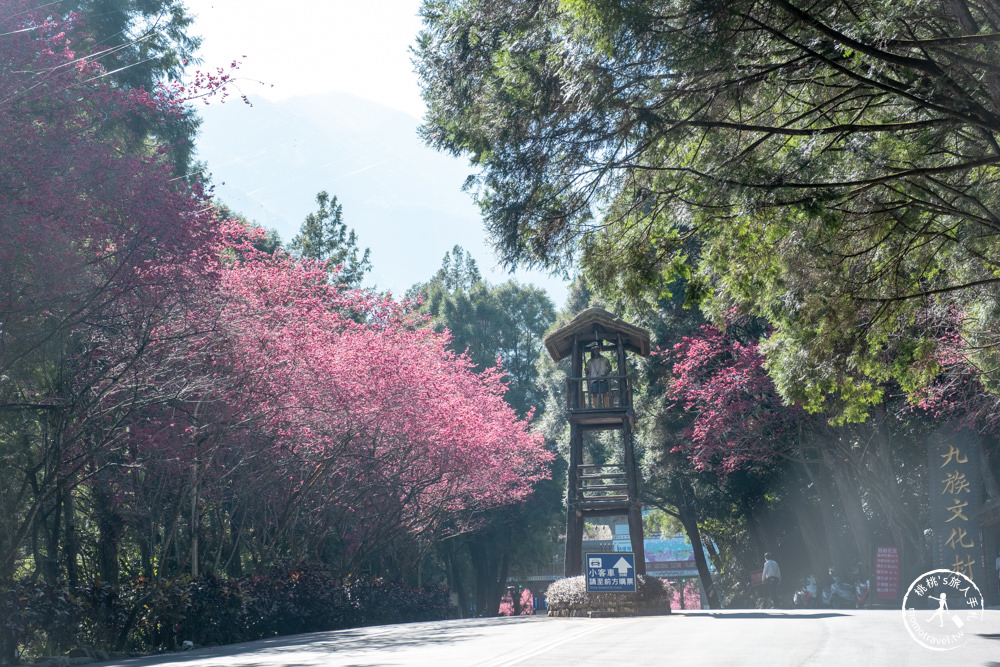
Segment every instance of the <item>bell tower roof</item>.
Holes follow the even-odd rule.
[[[585,310],[576,315],[569,323],[544,338],[544,345],[553,359],[558,361],[571,355],[575,338],[582,342],[589,340],[615,340],[620,333],[625,349],[644,357],[650,355],[650,336],[648,331],[618,318],[602,308],[594,307]]]

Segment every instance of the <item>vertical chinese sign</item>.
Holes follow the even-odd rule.
[[[876,596],[878,600],[897,600],[900,596],[900,561],[897,546],[880,546],[876,548],[875,565],[875,584]]]
[[[978,517],[982,501],[982,481],[979,469],[980,445],[977,435],[970,430],[944,427],[928,439],[928,453],[931,517],[934,540],[934,566],[960,573],[977,582],[984,582],[980,553]]]

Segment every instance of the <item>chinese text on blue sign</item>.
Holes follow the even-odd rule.
[[[586,568],[586,589],[590,592],[636,592],[635,566],[634,553],[616,553],[585,554]]]

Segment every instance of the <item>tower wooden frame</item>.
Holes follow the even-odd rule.
[[[648,357],[650,350],[650,337],[647,331],[623,321],[602,308],[591,308],[579,313],[571,322],[545,337],[544,343],[553,360],[571,359],[570,374],[567,378],[567,415],[570,426],[570,456],[567,485],[567,513],[564,575],[568,577],[583,574],[582,542],[585,519],[593,517],[626,516],[628,522],[631,545],[637,574],[645,574],[645,562],[639,481],[633,442],[635,415],[632,398],[632,383],[626,371],[626,351]],[[584,464],[584,434],[604,430],[620,430],[623,453],[621,466]],[[591,391],[595,386],[594,380],[585,376],[586,351],[596,348],[602,352],[613,352],[613,373],[603,378],[603,392]]]

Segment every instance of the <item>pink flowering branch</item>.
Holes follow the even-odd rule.
[[[688,435],[691,440],[673,450],[685,453],[697,469],[713,469],[723,476],[743,467],[753,467],[769,463],[780,456],[785,447],[784,439],[803,415],[798,408],[783,405],[765,369],[756,344],[745,344],[729,338],[713,325],[705,325],[698,330],[698,335],[684,338],[663,356],[666,363],[671,364],[673,378],[666,395],[695,417]]]

